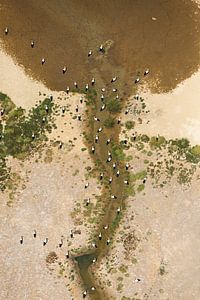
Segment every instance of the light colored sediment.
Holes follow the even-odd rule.
[[[43,100],[44,98],[43,94],[49,94],[52,92],[49,89],[45,87],[45,85],[27,76],[22,66],[17,65],[14,58],[13,58],[4,51],[0,42],[0,65],[1,69],[0,76],[0,91],[8,95],[16,105],[28,109],[32,107],[38,100]],[[39,92],[42,93],[40,97]]]
[[[79,112],[84,119],[85,103],[80,104],[80,95],[67,95],[63,92],[52,92],[55,102],[58,106],[58,116],[54,117],[57,128],[49,136],[49,142],[41,154],[36,154],[21,164],[19,161],[10,159],[10,166],[21,178],[21,185],[14,194],[14,199],[9,199],[9,191],[0,194],[0,213],[1,217],[0,228],[0,266],[0,299],[49,299],[79,299],[82,292],[79,278],[69,279],[71,270],[75,270],[71,261],[65,259],[65,254],[69,251],[87,246],[90,230],[84,227],[85,220],[71,217],[78,202],[84,206],[84,199],[91,197],[91,201],[95,203],[95,197],[100,194],[100,189],[95,179],[91,178],[87,179],[90,184],[85,190],[86,177],[87,173],[86,168],[93,165],[87,150],[82,152],[80,148],[85,148],[82,137],[83,123],[72,117],[76,115],[75,108],[79,104]],[[9,95],[16,105],[21,105],[25,108],[29,108],[40,99],[35,95],[43,86],[24,76],[20,67],[13,64],[8,57],[13,80],[18,77],[16,86],[6,85],[6,77],[1,81],[0,90]],[[58,262],[64,264],[65,271],[61,271],[61,267],[57,263],[47,268],[45,260],[50,251],[55,251],[58,256]],[[53,155],[44,162],[45,152],[51,148]],[[70,229],[80,230],[81,234],[77,233],[70,239]],[[47,236],[50,241],[44,248],[43,241]],[[24,238],[24,244],[20,246],[19,239],[22,234]],[[64,242],[62,248],[57,247],[62,237]],[[37,239],[33,238],[33,229],[37,229]],[[65,114],[61,113],[61,106],[66,106]],[[64,144],[61,150],[58,146],[60,140]],[[21,96],[17,93],[21,89]],[[9,73],[5,67],[4,72]],[[50,93],[45,88],[43,91]],[[49,146],[56,142],[55,146]],[[32,95],[36,96],[33,101]]]
[[[167,138],[180,138],[184,137],[189,139],[192,144],[200,144],[200,102],[199,98],[200,92],[200,70],[198,72],[178,86],[173,92],[165,94],[151,94],[147,92],[146,93],[141,91],[140,95],[144,97],[147,107],[150,111],[148,118],[149,122],[147,125],[145,122],[138,127],[137,130],[140,133],[144,133],[150,135],[150,136],[160,134],[158,135],[163,135]]]

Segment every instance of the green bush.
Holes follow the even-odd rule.
[[[108,100],[106,104],[107,104],[107,108],[109,112],[114,113],[119,113],[121,110],[121,105],[119,101],[115,99],[112,99]]]
[[[104,125],[104,126],[108,128],[112,128],[115,124],[115,118],[114,118],[110,116],[110,118],[109,116],[106,120],[105,118]]]
[[[134,128],[135,124],[135,122],[133,121],[128,121],[125,123],[125,127],[129,130],[133,128]]]

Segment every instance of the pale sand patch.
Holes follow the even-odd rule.
[[[37,81],[26,75],[23,67],[18,65],[13,58],[4,51],[0,41],[0,70],[1,68],[0,77],[0,91],[8,95],[17,106],[21,106],[26,109],[32,107],[38,100],[42,100],[45,96],[39,96],[39,92],[47,94],[47,95],[53,92],[47,88],[43,83]]]
[[[176,88],[173,92],[165,94],[151,94],[148,92],[143,92],[141,91],[140,95],[144,98],[150,113],[146,115],[147,119],[142,125],[137,126],[137,132],[147,134],[151,136],[159,134],[159,135],[163,135],[167,138],[180,138],[184,137],[189,139],[192,144],[200,144],[200,97],[199,99],[200,91],[200,70],[190,78],[185,81]],[[147,124],[146,122],[147,120],[151,121]]]

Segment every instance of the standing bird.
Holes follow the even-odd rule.
[[[33,49],[35,44],[34,41],[31,41],[31,46]]]
[[[113,77],[111,81],[111,83],[114,83],[117,79],[117,77]]]
[[[83,298],[86,298],[87,294],[87,290],[86,289],[83,293]]]
[[[116,163],[113,163],[113,169],[117,168],[116,167]]]
[[[20,238],[20,244],[23,244],[24,241],[24,237],[22,235]]]
[[[59,247],[61,248],[63,244],[63,239],[61,239],[59,243]]]
[[[144,76],[145,76],[149,74],[149,69],[147,69],[146,71],[145,69]]]
[[[88,181],[85,185],[85,189],[87,189],[89,185]]]
[[[127,164],[125,166],[126,170],[128,170],[130,166],[129,163],[125,163]]]
[[[95,138],[95,143],[98,143],[98,140],[99,138],[97,134]]]
[[[92,54],[92,50],[89,50],[88,55],[89,58]]]
[[[43,240],[43,246],[45,246],[48,242],[48,238],[45,238],[44,242]]]
[[[93,87],[95,83],[95,78],[92,78],[91,84],[92,84]]]
[[[4,33],[5,31],[5,35],[7,35],[9,31],[8,27],[6,27]]]
[[[102,235],[100,231],[98,238],[99,236],[99,240],[102,240]]]
[[[108,246],[110,243],[110,239],[108,239],[106,243]]]
[[[96,147],[92,146],[92,150],[91,148],[93,155],[95,152],[95,148]]]
[[[105,109],[105,105],[104,103],[101,107],[100,111],[103,111]]]
[[[121,207],[117,208],[117,213],[119,214],[121,212],[121,208],[119,208]]]
[[[35,229],[33,232],[33,237],[36,238],[37,233]]]
[[[88,198],[86,202],[86,206],[88,206],[90,203],[90,198]]]
[[[69,88],[68,86],[66,90],[67,94],[68,94],[70,89]]]
[[[67,251],[66,256],[67,260],[69,257],[69,251]]]
[[[74,235],[72,230],[70,230],[70,236],[72,239]]]
[[[99,51],[103,53],[105,52],[105,51],[102,44],[101,44],[99,48]]]
[[[102,180],[104,175],[103,173],[100,173],[100,180]]]
[[[117,177],[119,177],[120,173],[119,169],[116,174]]]
[[[94,116],[94,120],[100,122],[100,119]]]
[[[42,64],[43,66],[45,62],[45,58],[42,58],[41,62]]]
[[[113,179],[112,178],[111,176],[109,179],[109,184],[111,184]]]
[[[78,88],[78,85],[76,81],[74,83],[75,88]]]
[[[63,74],[65,74],[67,70],[67,67],[65,65],[62,70]]]
[[[86,93],[88,91],[89,87],[89,85],[87,83],[85,87]]]
[[[121,118],[119,116],[117,123],[118,124],[122,123],[121,122]]]
[[[135,84],[139,83],[140,79],[138,78],[135,79]]]
[[[104,95],[102,93],[101,97],[101,101],[105,100],[104,99]]]
[[[107,138],[106,144],[109,145],[111,140],[110,137],[108,140]]]

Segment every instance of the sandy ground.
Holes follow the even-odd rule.
[[[17,106],[21,106],[24,108],[31,108],[38,100],[42,100],[44,97],[43,95],[39,96],[39,92],[43,94],[50,94],[51,92],[45,85],[37,81],[32,79],[26,75],[23,66],[18,66],[13,58],[4,51],[1,46],[0,51],[0,66],[1,64],[0,81],[1,83],[0,88],[1,92],[7,94]]]
[[[200,134],[199,130],[200,124],[200,104],[199,100],[200,86],[200,70],[198,72],[178,86],[173,92],[164,94],[151,94],[147,92],[146,93],[141,91],[140,95],[144,98],[148,108],[150,112],[148,116],[150,121],[149,124],[144,123],[138,128],[138,132],[145,133],[149,135],[156,135],[158,134],[163,135],[168,138],[180,138],[185,137],[189,139],[192,144],[200,144]]]
[[[83,119],[85,103],[80,104],[80,95],[67,95],[63,92],[52,92],[58,108],[58,116],[54,117],[58,128],[49,135],[49,142],[40,156],[36,154],[28,160],[23,163],[10,159],[11,169],[21,177],[21,183],[11,201],[8,193],[1,193],[0,210],[1,219],[0,226],[0,266],[0,299],[73,299],[79,299],[81,293],[78,284],[79,280],[75,274],[74,286],[69,272],[74,269],[71,260],[66,261],[65,255],[68,251],[86,246],[90,231],[82,225],[85,220],[81,220],[80,225],[75,224],[72,214],[77,202],[84,203],[84,199],[91,197],[91,202],[100,192],[97,181],[91,178],[87,180],[90,184],[87,190],[84,186],[86,182],[85,175],[87,174],[86,167],[93,167],[88,151],[81,152],[81,148],[85,148],[82,138],[83,123],[72,117],[76,115],[75,108],[79,105],[79,112]],[[1,91],[9,95],[16,105],[21,105],[25,108],[29,108],[38,101],[44,99],[44,96],[38,97],[38,91],[50,94],[48,90],[40,83],[33,80],[25,75],[22,68],[16,65],[10,57],[1,52],[1,63],[4,75],[1,79]],[[58,261],[64,265],[65,271],[61,271],[61,267],[57,264],[53,266],[54,271],[50,271],[45,262],[46,257],[51,251],[55,251],[58,256]],[[49,145],[57,141],[63,143],[62,149],[58,149],[58,144],[54,147]],[[75,234],[74,238],[70,238],[70,229],[81,231]],[[22,234],[24,238],[24,244],[20,245],[19,239]],[[47,236],[49,241],[44,248],[43,241]],[[63,245],[61,249],[57,246],[63,237]],[[33,239],[33,230],[37,230],[37,238]],[[60,113],[63,106],[67,109],[64,114]],[[46,151],[52,149],[52,155],[46,155]]]
[[[198,167],[195,173],[190,186],[185,186],[178,184],[174,177],[163,188],[155,187],[155,183],[149,177],[146,184],[143,192],[137,193],[135,197],[129,197],[127,200],[127,210],[119,227],[110,252],[108,256],[101,261],[97,263],[97,273],[101,283],[106,287],[113,296],[113,299],[139,299],[144,300],[149,299],[154,300],[158,299],[179,300],[185,300],[190,299],[198,300],[200,296],[200,289],[199,278],[200,274],[199,261],[200,249],[199,236],[200,232],[199,227],[200,207],[199,202],[200,192],[198,176],[200,175]],[[142,124],[130,113],[126,115],[122,113],[122,124],[129,120],[135,120],[136,124],[135,128],[125,133],[121,133],[120,139],[122,140],[130,136],[136,132],[141,132],[154,135],[158,133],[164,134],[168,137],[186,137],[190,138],[184,130],[182,136],[178,134],[180,129],[178,125],[183,127],[185,121],[184,117],[178,119],[175,115],[171,116],[170,132],[164,131],[165,127],[164,119],[155,120],[155,114],[159,119],[159,115],[154,112],[154,119],[151,111],[152,107],[152,102],[145,100],[147,104],[146,110],[150,109],[150,113],[141,114]],[[197,74],[174,91],[172,95],[157,95],[157,108],[162,100],[167,101],[162,97],[168,97],[168,101],[173,101],[175,107],[182,108],[183,112],[187,112],[191,117],[192,112],[187,108],[187,93],[183,91],[188,89],[194,96],[191,100],[191,110],[193,105],[198,99],[198,89],[199,75]],[[154,157],[152,158],[130,147],[125,153],[132,156],[130,172],[136,173],[146,169],[145,159],[156,162],[161,160],[161,156]],[[126,251],[125,243],[126,237],[134,235],[134,239],[128,243],[128,251]],[[167,109],[163,109],[163,115],[169,114],[171,110]],[[166,171],[162,168],[160,179]],[[139,283],[134,281],[138,278],[142,280]],[[153,122],[156,122],[157,126],[151,127]],[[181,93],[185,98],[177,97]],[[195,116],[196,120],[198,119],[198,111]],[[154,96],[151,96],[151,101],[154,101]],[[193,86],[193,91],[188,85]],[[135,105],[138,102],[134,100]],[[150,123],[146,124],[149,119]]]

